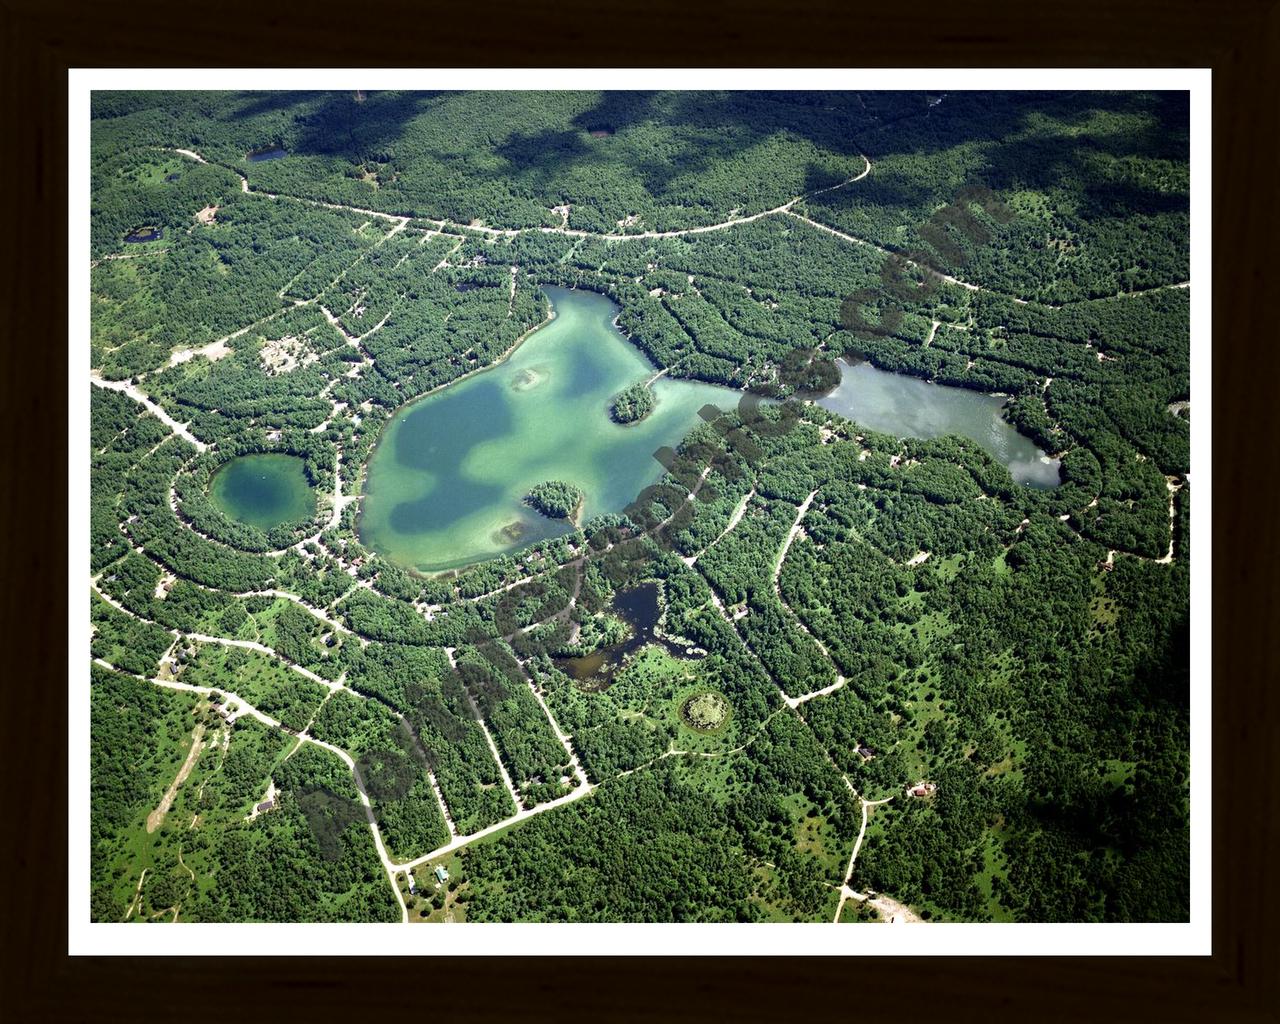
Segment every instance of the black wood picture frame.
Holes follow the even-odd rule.
[[[1265,252],[1275,232],[1280,4],[1250,0],[1119,5],[1106,0],[969,7],[939,2],[881,6],[750,1],[722,9],[666,0],[614,9],[578,1],[443,10],[397,0],[367,8],[332,3],[256,4],[246,8],[149,3],[80,5],[58,0],[6,0],[0,7],[5,137],[3,176],[8,235],[3,288],[5,489],[3,706],[0,733],[11,805],[4,827],[3,966],[0,1011],[7,1020],[128,1020],[223,1015],[501,1020],[843,1020],[869,1015],[911,1020],[1276,1020],[1280,1015],[1280,946],[1277,941],[1277,733],[1276,482],[1274,263]],[[767,963],[731,958],[600,958],[450,959],[445,932],[438,955],[427,960],[290,958],[263,960],[71,958],[66,955],[67,853],[65,724],[67,711],[66,604],[83,600],[83,591],[66,587],[67,69],[77,67],[592,66],[758,67],[1211,67],[1213,71],[1213,955],[1194,958],[786,958],[784,947]]]

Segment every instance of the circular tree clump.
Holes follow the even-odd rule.
[[[538,484],[526,495],[525,502],[548,518],[569,519],[576,515],[584,499],[583,492],[578,487],[563,481],[554,480]]]
[[[724,697],[718,693],[711,691],[706,691],[691,696],[685,700],[681,708],[681,716],[686,725],[698,731],[711,732],[721,727],[727,719],[729,712],[729,707]]]
[[[615,397],[611,409],[611,417],[620,424],[627,424],[639,421],[648,416],[656,404],[653,392],[645,382],[638,382],[626,388]]]

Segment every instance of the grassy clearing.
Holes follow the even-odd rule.
[[[295,731],[303,729],[326,695],[326,688],[302,676],[274,659],[255,651],[214,644],[199,645],[196,656],[181,673],[182,681],[198,685],[214,687],[236,693],[257,708]]]
[[[667,727],[674,737],[675,749],[704,753],[722,753],[743,742],[731,708],[725,701],[724,716],[718,724],[710,728],[695,728],[686,719],[683,710],[686,703],[702,694],[717,693],[702,683],[697,663],[675,657],[663,647],[652,645],[643,649],[628,663],[607,692],[621,707],[620,717],[642,716],[646,721]]]

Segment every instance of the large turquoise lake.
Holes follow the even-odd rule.
[[[427,572],[454,568],[528,546],[535,541],[571,531],[569,523],[547,519],[526,506],[522,499],[535,484],[554,479],[573,483],[585,493],[581,522],[603,513],[621,511],[664,472],[653,453],[663,446],[675,446],[696,423],[698,410],[709,402],[725,409],[736,407],[739,393],[708,384],[662,378],[652,384],[657,406],[645,420],[625,426],[614,423],[608,414],[612,398],[626,385],[652,377],[656,368],[612,325],[619,308],[605,297],[588,291],[546,288],[555,316],[551,323],[533,332],[505,361],[404,407],[389,422],[369,462],[359,534],[362,542],[397,564]]]
[[[1002,418],[1001,411],[1006,399],[971,390],[928,382],[912,376],[880,370],[867,362],[850,363],[841,359],[841,382],[833,392],[818,400],[818,404],[875,431],[902,437],[931,438],[953,433],[974,440],[1007,467],[1016,482],[1039,488],[1052,488],[1060,483],[1059,464]]]

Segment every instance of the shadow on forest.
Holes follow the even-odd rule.
[[[1184,93],[1074,93],[1064,95],[1038,93],[1022,95],[1002,108],[991,104],[986,94],[956,93],[906,127],[902,116],[865,133],[866,151],[874,161],[908,153],[922,159],[941,157],[946,151],[969,141],[980,144],[982,165],[966,184],[982,184],[1000,193],[1025,189],[1044,191],[1067,186],[1080,197],[1076,212],[1086,221],[1133,214],[1148,215],[1188,209],[1187,193],[1168,192],[1132,181],[1100,180],[1097,159],[1122,160],[1127,157],[1186,160],[1188,143],[1187,122],[1187,99]],[[872,202],[925,210],[940,199],[930,188],[873,176],[863,189],[821,196],[819,204],[835,211]],[[1149,121],[1136,131],[1131,125],[1089,127],[1089,121],[1098,114],[1144,115]],[[1036,115],[1048,116],[1061,125],[1052,135],[1009,138],[1029,130]],[[1062,145],[1065,136],[1073,141],[1069,148]]]
[[[827,151],[847,156],[860,152],[852,131],[872,123],[851,94],[815,94],[803,103],[795,93],[676,93],[604,91],[593,107],[572,118],[573,129],[552,129],[513,137],[493,149],[526,184],[538,188],[554,188],[557,178],[623,161],[653,196],[663,198],[675,180],[706,173],[784,131],[810,141]],[[666,130],[656,159],[653,146],[637,145],[633,130],[651,121],[676,126]],[[825,186],[839,179],[814,167],[809,175]],[[592,132],[608,134],[593,139]]]
[[[1097,159],[1116,160],[1131,156],[1186,159],[1188,98],[1182,93],[1010,93],[994,101],[990,93],[948,93],[944,101],[930,107],[925,92],[864,93],[844,92],[603,92],[567,125],[497,139],[490,150],[506,164],[500,169],[467,166],[467,174],[481,181],[519,181],[522,190],[558,200],[557,185],[621,162],[658,201],[676,202],[684,198],[668,195],[675,181],[708,174],[783,131],[844,158],[865,152],[875,161],[897,154],[937,160],[960,143],[977,142],[980,164],[969,184],[983,184],[999,192],[1069,186],[1080,198],[1076,211],[1084,221],[1134,214],[1147,215],[1187,209],[1186,195],[1166,192],[1135,179],[1101,180]],[[452,93],[369,92],[360,103],[352,92],[249,93],[235,114],[241,118],[285,114],[290,152],[344,157],[356,165],[393,160],[408,125]],[[939,198],[926,182],[873,176],[861,188],[821,196],[818,204],[834,211],[868,202],[918,211],[935,207]],[[837,175],[810,160],[803,191],[811,192],[835,183]],[[1011,138],[1028,130],[1039,113],[1060,124],[1054,135]],[[1147,124],[1088,125],[1098,113],[1145,116]],[[632,131],[650,122],[665,124],[655,147],[652,135]],[[1074,142],[1066,149],[1061,145],[1065,132]]]

